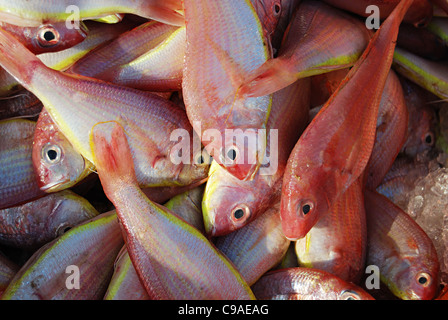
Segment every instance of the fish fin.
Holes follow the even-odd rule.
[[[279,58],[275,58],[267,61],[252,73],[245,79],[240,87],[239,93],[241,96],[256,97],[264,96],[275,92],[286,87],[295,82],[298,78],[295,73],[291,72],[286,60]]]
[[[183,9],[181,0],[165,0],[163,1],[159,1],[155,4],[150,2],[154,1],[148,1],[149,3],[147,7],[150,17],[154,20],[167,24],[177,26],[185,26],[185,18],[183,14]]]
[[[15,37],[4,29],[0,28],[0,65],[18,81],[22,85],[27,89],[29,89],[33,75],[38,67],[45,67],[43,63],[30,51]]]
[[[117,121],[106,122],[98,123],[92,128],[90,136],[90,141],[95,165],[106,195],[114,191],[114,188],[118,189],[124,185],[138,185],[134,169],[134,164],[131,152],[125,132],[121,125]],[[110,142],[107,141],[107,132],[111,130],[106,129],[111,123],[115,123],[110,135]]]

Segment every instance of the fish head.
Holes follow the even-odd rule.
[[[33,34],[31,39],[30,48],[35,54],[39,54],[49,52],[56,52],[73,47],[75,45],[80,43],[85,40],[88,34],[88,30],[85,24],[81,22],[77,25],[71,25],[70,29],[66,24],[64,20],[63,22],[57,22],[49,24],[44,24],[38,28],[34,28]]]
[[[209,175],[202,200],[202,208],[204,224],[206,232],[209,236],[222,236],[243,227],[253,219],[257,210],[259,197],[254,193],[258,191],[252,187],[246,181],[241,181],[230,175],[214,161],[211,166]]]
[[[286,238],[293,241],[303,238],[317,222],[322,215],[328,212],[330,206],[324,192],[318,190],[319,184],[307,181],[294,175],[289,176],[284,176],[282,190],[280,215],[281,219],[283,232]]]
[[[250,128],[246,129],[236,128],[238,129],[225,129],[222,138],[216,139],[211,143],[206,146],[207,151],[219,165],[221,165],[225,170],[238,179],[244,181],[252,180],[260,167],[266,150],[266,130],[262,131],[257,129]]]
[[[47,112],[43,110],[39,116],[35,131],[32,154],[33,167],[38,177],[38,184],[41,190],[48,192],[53,192],[66,189],[75,185],[93,171],[93,165],[74,149],[72,145],[60,131]]]
[[[430,258],[421,260],[410,257],[407,259],[400,262],[394,270],[389,281],[389,287],[395,295],[404,300],[430,300],[435,297],[439,288],[439,272],[438,263],[431,263]]]
[[[89,219],[96,217],[99,213],[86,199],[68,190],[60,191],[61,196],[57,198],[49,217],[48,222],[46,226],[48,234],[52,234],[54,238],[61,236],[70,229]]]
[[[276,28],[282,13],[282,0],[252,0],[252,3],[261,23],[265,33],[267,36],[271,36],[274,32]]]
[[[418,117],[415,117],[415,119],[409,123],[408,134],[407,139],[403,147],[403,152],[407,155],[414,157],[419,154],[434,147],[436,140],[435,133],[436,123],[436,119],[435,112],[432,108],[428,107],[423,107],[418,110]]]

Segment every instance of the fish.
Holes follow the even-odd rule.
[[[124,245],[117,257],[114,267],[114,272],[103,300],[149,300],[150,298],[144,286],[143,286],[133,265],[126,247]]]
[[[310,1],[302,1],[292,17],[283,41],[276,58],[270,59],[257,69],[247,75],[239,89],[241,95],[249,97],[256,97],[270,94],[296,81],[297,79],[353,66],[366,48],[372,35],[362,22],[346,13],[322,2]]]
[[[78,27],[76,23],[81,20],[85,20],[101,18],[118,13],[125,13],[132,14],[174,25],[184,25],[184,20],[183,15],[178,11],[182,11],[182,2],[178,0],[147,0],[129,1],[115,0],[91,2],[79,1],[60,1],[54,2],[40,1],[30,2],[26,0],[13,1],[3,0],[0,3],[0,20],[12,24],[20,26],[38,26],[43,23],[54,22],[67,22],[74,28]]]
[[[20,269],[11,281],[1,297],[2,300],[93,300],[102,299],[107,289],[108,284],[113,272],[113,265],[116,257],[124,243],[115,211],[110,211],[99,215],[71,229],[59,237],[43,246],[34,253]]]
[[[204,224],[202,214],[202,208],[201,206],[203,194],[205,186],[202,184],[187,191],[173,197],[170,200],[163,204],[163,206],[170,210],[194,227],[200,231],[201,233],[205,234]]]
[[[352,2],[354,1],[340,0],[324,0],[325,2],[334,6],[354,13],[361,16],[366,17],[372,14],[372,10],[367,10],[368,6],[373,5],[377,7],[379,16],[382,19],[387,18],[391,13],[400,0],[391,0],[385,1],[381,0],[375,1],[365,1],[367,0]],[[433,8],[431,4],[428,0],[414,0],[414,1],[405,16],[403,20],[404,21],[420,28],[424,27],[429,23],[433,16]]]
[[[417,28],[409,24],[401,24],[397,40],[397,46],[424,58],[437,61],[446,59],[448,56],[448,49],[445,42],[437,35],[435,33],[431,32],[429,26],[426,28]]]
[[[369,161],[365,170],[365,187],[375,190],[391,167],[406,142],[408,135],[409,112],[401,83],[396,73],[390,69],[383,91],[380,103],[377,123],[376,128],[376,135],[374,144]]]
[[[378,112],[382,94],[392,62],[392,56],[398,31],[402,18],[412,1],[402,1],[375,34],[363,54],[334,93],[307,127],[296,144],[289,157],[283,178],[281,214],[283,230],[286,237],[293,241],[304,237],[323,215],[327,213],[336,200],[365,170],[374,145]]]
[[[13,278],[20,268],[17,264],[12,261],[1,252],[0,253],[0,298],[12,279]]]
[[[254,284],[262,275],[281,262],[282,259],[289,247],[290,241],[283,236],[279,215],[280,203],[279,201],[264,212],[256,219],[244,227],[224,236],[217,237],[214,242],[217,248],[230,259],[246,281],[250,285]]]
[[[244,75],[255,69],[265,62],[271,54],[264,36],[262,24],[249,0],[236,2],[227,0],[216,2],[201,0],[185,0],[184,5],[186,28],[186,48],[182,81],[182,92],[188,118],[207,153],[230,173],[241,180],[251,180],[260,167],[266,147],[266,137],[261,133],[265,130],[271,108],[272,95],[254,98],[241,97],[238,90]]]
[[[445,100],[448,99],[448,80],[447,76],[448,72],[448,66],[442,62],[429,60],[421,57],[401,48],[397,47],[394,52],[393,66],[395,71],[407,79],[417,84],[440,98]]]
[[[272,33],[271,42],[274,52],[274,57],[276,57],[281,46],[284,35],[287,29],[293,15],[301,1],[302,0],[281,0],[281,10],[276,27],[273,34]]]
[[[96,78],[117,84],[147,91],[172,91],[181,89],[182,74],[186,43],[185,27],[177,27],[150,20],[127,32],[123,33],[113,41],[88,54],[79,60],[69,68],[68,72]]]
[[[104,299],[107,300],[148,300],[149,296],[145,288],[141,283],[137,273],[133,265],[126,247],[124,246],[118,256],[115,264],[114,273]],[[202,215],[200,207],[200,202],[202,198],[203,186],[201,185],[171,198],[168,202],[164,203],[164,206],[183,219],[204,234],[204,230],[202,219]]]
[[[397,158],[376,189],[377,192],[385,196],[395,204],[404,210],[407,208],[408,200],[408,195],[414,190],[416,182],[419,179],[425,177],[429,172],[429,163],[418,161],[415,159],[404,155]]]
[[[258,300],[374,300],[372,296],[355,284],[347,282],[328,272],[314,268],[292,267],[271,271],[262,276],[252,287],[254,293]]]
[[[0,121],[0,209],[2,209],[21,204],[28,201],[41,197],[46,194],[39,188],[37,181],[37,176],[34,171],[32,163],[32,156],[33,136],[36,124],[34,121],[23,119],[13,119],[11,120],[4,120]]]
[[[290,1],[282,0],[251,0],[252,6],[253,6],[262,25],[265,37],[268,42],[272,45],[272,39],[276,30],[284,9],[283,4]]]
[[[114,125],[110,138],[108,128],[109,124],[96,125],[92,133],[92,147],[97,165],[97,170],[104,192],[115,207],[123,232],[128,252],[139,277],[151,299],[238,299],[249,300],[255,298],[249,286],[228,259],[214,247],[211,243],[202,233],[166,208],[150,201],[142,192],[137,183],[130,150],[125,133],[119,125]]]
[[[438,17],[434,17],[430,22],[427,27],[427,30],[435,35],[442,40],[443,44],[447,45],[448,43],[448,24],[445,18]]]
[[[38,118],[34,134],[32,153],[32,158],[34,170],[38,177],[38,184],[40,189],[48,193],[64,190],[70,188],[80,182],[88,175],[94,171],[94,165],[75,150],[70,142],[61,132],[51,118],[48,112],[43,108]]]
[[[235,177],[213,161],[210,168],[202,202],[202,208],[206,233],[211,237],[224,235],[243,227],[255,219],[280,198],[281,190],[281,183],[287,160],[290,153],[309,121],[308,112],[310,101],[310,79],[300,79],[295,83],[273,94],[271,111],[267,126],[268,133],[265,163],[251,181],[243,181]]]
[[[401,76],[400,81],[402,85],[409,116],[408,129],[405,143],[400,151],[401,153],[411,157],[414,157],[426,151],[432,150],[436,143],[436,134],[437,116],[434,108],[429,104],[433,98],[431,97],[429,92],[412,82],[402,77]]]
[[[376,192],[365,189],[364,193],[367,223],[367,234],[368,242],[367,265],[374,265],[379,267],[381,282],[386,285],[393,294],[403,300],[429,300],[434,298],[439,288],[439,264],[436,250],[432,241],[418,224],[405,212],[384,196]]]
[[[104,25],[99,23],[95,23],[90,20],[85,23],[88,28],[89,32],[85,40],[78,44],[70,48],[56,52],[49,52],[36,55],[44,64],[53,69],[58,70],[65,70],[71,66],[72,64],[92,50],[103,43],[109,41],[134,25],[132,22],[125,22],[114,25]],[[0,96],[8,96],[15,92],[23,89],[19,82],[3,68],[0,68]]]
[[[298,239],[295,243],[295,250],[299,266],[302,267],[313,268],[326,271],[340,278],[345,281],[359,284],[364,273],[367,250],[367,230],[363,194],[363,186],[360,177],[342,194],[331,208],[329,212],[325,214],[307,234],[304,238]]]
[[[26,88],[37,96],[42,102],[46,110],[61,132],[81,155],[95,165],[90,146],[89,133],[96,123],[112,121],[118,122],[124,127],[129,139],[136,165],[135,167],[141,186],[172,186],[187,185],[206,177],[208,170],[208,164],[195,164],[190,151],[186,162],[172,160],[179,146],[178,137],[171,137],[180,131],[182,135],[187,135],[189,146],[193,138],[193,130],[184,111],[170,101],[152,93],[108,83],[97,79],[61,72],[47,67],[10,34],[0,28],[0,52],[4,52],[0,58],[0,64],[18,80]]]
[[[10,119],[17,118],[27,118],[29,119],[37,117],[42,110],[43,106],[40,100],[33,94],[25,89],[22,89],[13,95],[8,97],[0,98],[0,120]]]
[[[84,198],[69,190],[65,190],[53,194],[47,195],[38,199],[30,201],[22,205],[12,207],[0,210],[0,243],[8,246],[17,248],[35,250],[56,238],[62,235],[70,229],[79,224],[98,215],[98,211]]]
[[[79,23],[79,28],[67,28],[65,21],[51,24],[46,24],[36,27],[21,27],[0,21],[0,27],[15,35],[29,50],[35,54],[39,54],[49,52],[55,52],[70,48],[84,41],[87,36],[88,32],[86,25],[82,22]]]

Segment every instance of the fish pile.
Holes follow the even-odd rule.
[[[301,300],[446,299],[448,279],[448,113],[448,7],[446,1],[412,0],[372,1],[322,0],[217,0],[55,1],[0,0],[0,299],[5,300],[72,300]]]

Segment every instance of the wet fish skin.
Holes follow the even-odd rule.
[[[129,254],[136,270],[149,295],[153,299],[254,299],[253,294],[245,281],[227,258],[223,255],[196,229],[164,207],[150,201],[142,192],[137,183],[129,147],[125,134],[120,126],[114,125],[109,143],[104,128],[107,124],[95,126],[92,135],[92,147],[96,160],[98,173],[105,193],[114,204],[124,233]]]
[[[24,249],[36,249],[60,236],[69,229],[74,227],[79,224],[98,215],[98,211],[84,198],[68,190],[45,196],[21,205],[0,210],[0,243],[13,247]]]
[[[268,59],[270,54],[260,21],[252,5],[248,0],[236,2],[227,0],[216,2],[201,0],[197,1],[185,0],[184,4],[187,42],[182,82],[182,90],[187,113],[189,120],[209,155],[239,180],[251,180],[261,164],[266,146],[266,138],[259,139],[254,145],[244,142],[244,138],[251,133],[259,133],[259,130],[265,129],[271,107],[272,99],[270,95],[257,98],[249,98],[241,97],[238,90],[244,75],[258,67]],[[202,133],[213,129],[213,137],[219,135],[219,139],[213,139]],[[234,129],[233,135],[226,133],[226,129]]]
[[[276,58],[271,59],[245,77],[239,91],[242,96],[257,97],[272,93],[294,82],[298,79],[335,70],[347,68],[353,66],[366,48],[371,37],[371,33],[362,22],[347,13],[320,2],[312,1],[302,1],[293,15]]]
[[[110,82],[147,91],[153,91],[157,90],[164,91],[180,90],[181,86],[183,63],[186,43],[185,34],[185,27],[177,27],[154,21],[150,21],[140,25],[133,29],[118,36],[115,40],[88,54],[79,60],[70,68],[68,72],[96,78]],[[170,63],[162,63],[167,60]]]
[[[53,241],[48,243],[36,251],[15,276],[1,298],[3,300],[93,300],[102,299],[105,293],[113,271],[113,263],[119,251],[124,244],[117,216],[112,212],[102,214],[75,227]],[[73,271],[66,273],[68,266],[77,266],[79,270],[79,289],[71,289],[66,286],[69,275],[74,275]]]
[[[331,208],[316,224],[307,234],[304,238],[300,239],[295,242],[295,250],[300,267],[314,268],[326,271],[340,278],[345,281],[359,284],[364,272],[367,249],[367,234],[362,181],[358,179],[342,194]]]
[[[13,262],[7,257],[2,253],[0,251],[0,297],[11,281],[20,268],[17,264]]]
[[[117,257],[114,267],[114,273],[110,282],[103,300],[149,300],[150,298],[144,286],[142,285],[133,265],[126,247],[124,245]]]
[[[230,259],[249,285],[254,284],[261,276],[279,263],[285,254],[291,242],[285,238],[282,232],[279,214],[280,201],[272,207],[269,208],[250,223],[244,227],[224,236],[218,237],[214,242],[217,248],[222,252]]]
[[[17,118],[33,118],[37,117],[42,110],[43,106],[40,100],[34,95],[30,92],[25,89],[22,89],[15,94],[8,97],[1,99],[0,97],[0,120],[10,119]]]
[[[378,112],[382,93],[392,62],[392,56],[401,19],[412,1],[401,2],[375,34],[365,51],[338,88],[305,130],[295,146],[288,160],[283,179],[281,216],[285,236],[291,240],[303,238],[322,216],[326,214],[335,201],[365,170],[374,145]]]
[[[372,13],[366,11],[367,6],[374,5],[379,8],[380,19],[386,19],[401,0],[388,0],[368,1],[362,0],[362,1],[332,0],[324,0],[325,2],[334,6],[354,13],[366,17]],[[433,10],[432,6],[428,0],[415,0],[411,6],[403,19],[405,22],[410,23],[417,27],[423,27],[427,25],[433,16]]]
[[[395,205],[386,197],[376,192],[365,189],[364,193],[366,209],[368,240],[367,264],[379,266],[381,281],[390,289],[393,294],[402,299],[418,299],[425,300],[434,298],[439,288],[439,266],[437,253],[431,240],[417,223],[405,212]]]
[[[40,189],[48,193],[68,189],[84,179],[88,175],[94,171],[94,165],[73,148],[72,144],[68,141],[58,128],[51,118],[48,112],[43,108],[40,114],[35,128],[32,153],[33,166],[35,171],[38,176],[38,182]]]
[[[273,94],[273,102],[267,126],[268,133],[266,154],[270,155],[269,163],[261,167],[252,180],[248,181],[243,181],[233,176],[213,161],[211,165],[202,203],[202,207],[206,232],[210,236],[221,236],[243,227],[255,219],[275,203],[280,197],[282,179],[289,154],[309,121],[308,112],[310,101],[310,80],[305,78]],[[242,212],[243,216],[235,217],[236,212]]]
[[[38,26],[45,22],[61,22],[76,20],[84,20],[100,18],[118,13],[129,13],[156,20],[169,24],[180,25],[184,25],[184,17],[178,11],[182,10],[182,2],[179,0],[133,0],[129,1],[117,0],[108,0],[92,2],[78,1],[33,1],[21,0],[12,2],[7,0],[2,0],[0,3],[0,20],[13,24],[21,26]]]
[[[380,104],[376,130],[376,134],[375,141],[369,161],[365,170],[365,181],[366,187],[375,190],[381,182],[393,164],[406,142],[408,134],[409,112],[401,83],[396,73],[392,70],[390,70],[384,87]]]
[[[255,283],[252,288],[258,300],[374,300],[372,296],[359,287],[351,283],[347,282],[332,274],[322,270],[310,268],[292,267],[268,272]]]
[[[33,169],[31,153],[32,152],[33,138],[36,122],[23,119],[13,119],[11,120],[4,120],[0,121],[0,209],[18,205],[30,200],[43,196],[45,193],[38,188],[37,177]]]
[[[187,185],[206,177],[208,169],[208,164],[196,164],[191,154],[188,163],[172,161],[171,151],[178,145],[178,141],[167,139],[177,129],[183,129],[182,133],[188,133],[190,147],[193,139],[192,128],[184,111],[179,108],[170,101],[151,93],[117,85],[78,75],[68,74],[48,68],[12,36],[8,33],[0,29],[2,41],[0,49],[4,54],[0,56],[0,63],[30,91],[34,93],[42,102],[63,135],[68,139],[75,149],[89,161],[93,163],[92,155],[90,147],[89,133],[93,126],[100,122],[114,121],[120,123],[125,129],[129,139],[136,165],[136,170],[141,186],[171,186]],[[54,87],[60,89],[55,92]],[[17,58],[21,59],[19,64]]]
[[[0,27],[15,35],[29,50],[35,54],[39,54],[49,52],[57,52],[75,46],[86,39],[88,32],[86,25],[81,21],[78,28],[67,29],[65,22],[46,24],[36,27],[22,27],[9,24],[5,22],[0,22]]]

